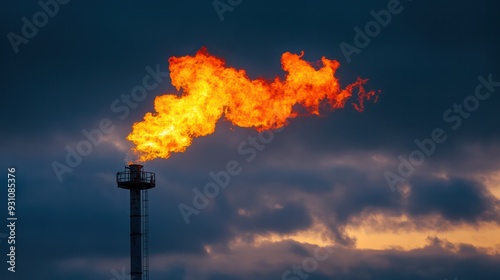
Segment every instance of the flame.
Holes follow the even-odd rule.
[[[133,151],[139,158],[139,162],[159,158],[169,158],[173,152],[183,152],[191,145],[193,138],[211,134],[215,131],[216,123],[222,116],[236,126],[243,127],[252,127],[260,131],[279,128],[285,126],[289,120],[299,115],[320,115],[320,106],[331,110],[344,107],[346,102],[352,95],[354,90],[358,88],[358,103],[353,105],[356,110],[363,111],[364,101],[377,96],[374,91],[367,92],[363,87],[367,79],[359,79],[342,90],[335,75],[340,62],[322,57],[321,61],[323,65],[318,71],[307,61],[302,60],[303,52],[299,55],[287,52],[282,55],[281,61],[283,70],[288,71],[283,82],[278,76],[271,82],[262,79],[250,80],[244,70],[239,70],[226,66],[224,61],[209,54],[204,47],[193,56],[173,57],[169,58],[169,67],[172,84],[179,91],[183,89],[182,95],[166,94],[155,98],[155,113],[146,113],[144,120],[133,125],[133,130],[126,138],[135,144]],[[301,105],[302,109],[297,108],[297,104]]]

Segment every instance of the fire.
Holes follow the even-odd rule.
[[[334,74],[340,65],[338,61],[321,58],[323,66],[317,70],[307,61],[302,60],[303,52],[299,55],[287,52],[282,55],[281,61],[283,70],[287,72],[283,81],[278,76],[271,82],[264,79],[250,80],[245,71],[226,66],[224,61],[209,54],[204,47],[194,56],[174,57],[169,58],[169,67],[172,84],[178,91],[183,90],[182,95],[166,94],[155,98],[155,113],[146,113],[144,120],[133,125],[133,130],[126,138],[135,144],[134,152],[141,162],[158,158],[169,158],[173,152],[183,152],[191,145],[193,138],[209,135],[215,131],[216,123],[222,116],[236,126],[245,127],[252,127],[260,131],[279,128],[286,125],[289,119],[299,116],[297,105],[301,105],[300,115],[320,115],[320,107],[332,110],[338,108],[342,108],[357,88],[357,103],[353,103],[354,108],[359,111],[363,110],[364,101],[377,98],[375,91],[366,91],[363,86],[367,80],[358,78],[355,82],[342,89]]]

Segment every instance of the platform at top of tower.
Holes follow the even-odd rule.
[[[126,189],[149,189],[155,187],[155,173],[142,171],[142,166],[138,165],[132,165],[132,164],[128,167],[126,167],[126,170],[122,172],[118,172],[116,175],[116,180],[118,187]]]

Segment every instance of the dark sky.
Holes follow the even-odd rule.
[[[332,254],[308,273],[308,279],[497,279],[500,274],[500,110],[499,4],[494,1],[248,1],[214,1],[220,5],[237,4],[220,16],[212,1],[134,1],[40,1],[5,2],[0,18],[4,40],[0,45],[2,84],[0,155],[2,173],[16,167],[16,273],[7,272],[7,228],[0,225],[0,279],[127,279],[119,275],[129,270],[129,197],[127,191],[116,188],[115,172],[122,171],[130,144],[124,139],[146,112],[154,111],[154,97],[165,93],[178,94],[169,77],[159,78],[157,86],[147,92],[146,98],[129,106],[122,100],[153,68],[168,73],[168,57],[193,55],[205,45],[210,53],[225,60],[228,66],[246,70],[250,78],[284,76],[280,61],[283,52],[304,53],[304,60],[315,62],[323,56],[341,62],[337,75],[344,87],[358,77],[369,78],[368,89],[382,90],[377,103],[369,103],[361,114],[349,105],[319,117],[295,118],[249,161],[237,148],[259,133],[252,129],[234,128],[226,121],[220,121],[214,134],[196,139],[186,152],[145,163],[145,169],[157,174],[157,187],[150,192],[151,279],[302,279],[299,274],[286,275],[286,271],[312,257],[316,249],[336,244]],[[179,210],[180,203],[193,206],[193,188],[201,189],[213,180],[209,173],[224,170],[228,162],[236,160],[243,170],[187,224]],[[103,119],[108,119],[115,128],[68,172],[57,177],[53,162],[67,165],[67,148],[74,150],[85,137],[82,131],[96,130]],[[389,8],[394,12],[386,25],[348,57],[340,46],[356,46],[356,26],[363,30],[375,20],[373,14]],[[0,198],[1,224],[7,224],[7,184],[4,180]],[[429,143],[434,134],[434,139],[422,161],[412,165],[409,155],[425,155],[414,141]],[[44,20],[44,2],[53,13]],[[40,24],[36,31],[26,27],[35,21]]]

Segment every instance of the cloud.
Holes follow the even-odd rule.
[[[485,186],[480,183],[456,178],[448,179],[412,180],[411,185],[411,192],[408,198],[408,213],[413,216],[417,216],[435,214],[440,214],[444,219],[454,223],[464,222],[469,223],[476,223],[482,221],[493,221],[500,222],[499,211],[499,201],[489,193]]]

